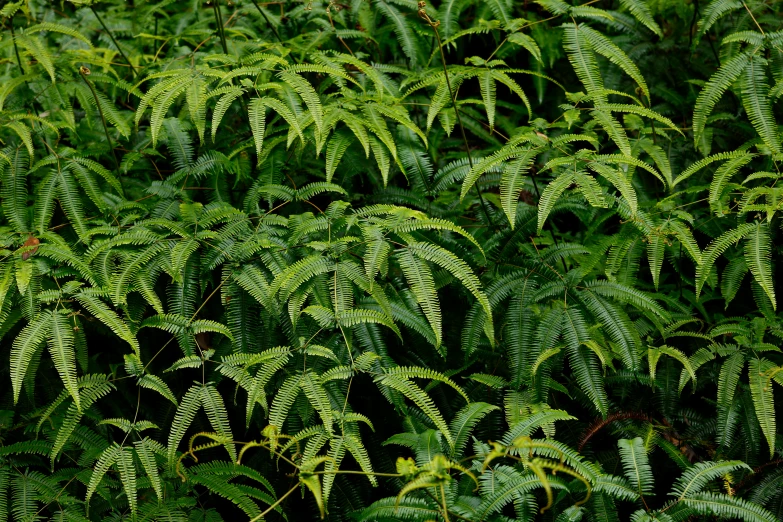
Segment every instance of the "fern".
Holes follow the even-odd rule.
[[[411,1],[190,5],[68,1],[55,10],[18,0],[0,6],[4,39],[0,77],[0,336],[8,364],[0,420],[0,520],[220,520],[247,514],[248,519],[425,520],[773,520],[781,513],[780,471],[773,465],[780,405],[774,399],[783,376],[774,276],[778,259],[781,147],[776,105],[783,91],[783,4],[776,2],[604,2],[447,0],[433,5]]]

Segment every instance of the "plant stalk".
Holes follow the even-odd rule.
[[[99,112],[104,131],[110,147],[116,171],[119,172],[119,163],[116,154],[113,141],[111,138],[103,111],[98,97],[93,85],[86,76],[90,73],[88,68],[82,66],[79,69],[79,74],[90,89]]]
[[[298,482],[296,485],[283,495],[273,504],[266,509],[266,510],[256,517],[250,520],[250,522],[255,522],[263,519],[264,516],[273,510],[285,500],[288,496],[294,492],[299,488]]]
[[[273,25],[264,11],[261,9],[256,0],[251,0],[253,4],[258,11],[266,22],[268,26],[273,32],[277,40],[282,44],[283,42],[277,28]]]
[[[462,124],[460,112],[457,106],[455,95],[450,82],[450,77],[447,68],[445,54],[443,50],[442,41],[439,32],[437,28],[440,22],[431,20],[422,7],[419,11],[420,17],[426,21],[433,30],[436,37],[439,51],[441,56],[442,66],[444,73],[447,86],[451,99],[466,150],[468,160],[470,168],[473,169],[473,162],[469,144],[463,124]],[[496,225],[489,213],[478,182],[475,185],[482,209],[491,227],[495,229]]]
[[[15,34],[13,22],[13,18],[9,18],[9,22],[10,30],[12,36],[12,40],[16,58],[21,74],[24,75],[25,73],[21,61],[17,45],[15,38]]]
[[[118,51],[130,68],[133,77],[136,78],[136,72],[134,66],[125,54],[114,37],[112,32],[108,28],[103,21],[94,7],[95,6],[90,6],[90,8],[93,13],[114,44]]]
[[[223,28],[222,15],[217,0],[215,0],[213,4],[213,9],[217,27],[221,42],[222,47],[224,54],[228,54],[227,45]]]

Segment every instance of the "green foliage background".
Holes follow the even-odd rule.
[[[776,423],[781,410],[783,317],[777,311],[776,277],[780,271],[783,62],[783,2],[729,0],[445,0],[435,5],[407,0],[217,1],[19,0],[0,10],[0,520],[144,520],[571,521],[783,520],[783,438]]]

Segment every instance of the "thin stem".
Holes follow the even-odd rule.
[[[80,75],[91,91],[100,116],[107,140],[108,140],[114,162],[115,168],[119,173],[119,163],[114,148],[114,144],[111,138],[103,111],[99,99],[92,83],[87,79],[86,75],[90,73],[89,69],[85,67],[80,67],[79,70]]]
[[[222,17],[219,6],[217,0],[215,0],[213,4],[213,9],[220,39],[224,54],[228,54],[227,45],[223,28]]]
[[[16,58],[21,74],[24,75],[24,70],[21,61],[18,49],[15,38],[15,34],[13,22],[13,18],[9,18],[9,24],[12,37],[12,40]]]
[[[353,52],[346,42],[338,35],[337,38],[348,51],[351,55],[351,56],[355,56]],[[335,30],[335,34],[336,33],[336,29],[330,12],[329,7],[327,7],[326,12],[328,18],[333,30]]]
[[[279,505],[282,501],[299,488],[299,484],[298,483],[288,491],[282,496],[273,504],[263,512],[249,521],[250,522],[256,522],[262,519],[267,514]]]
[[[310,472],[314,475],[343,474],[351,474],[368,476],[385,477],[401,478],[404,475],[397,473],[387,473],[369,472],[350,470],[338,470],[336,471],[320,471]]]
[[[89,6],[91,10],[100,24],[109,36],[112,41],[120,54],[129,66],[131,71],[134,78],[136,77],[136,72],[134,66],[125,54],[114,37],[112,33],[105,24],[100,16],[93,6]]]
[[[267,26],[271,29],[279,43],[282,44],[284,43],[276,27],[273,25],[268,17],[255,0],[251,0],[253,4],[264,19],[267,24]],[[291,58],[296,64],[296,60],[292,54]]]
[[[763,36],[765,34],[763,30],[757,21],[751,10],[750,10],[745,2],[741,2],[753,20],[755,24]]]
[[[440,35],[438,29],[439,22],[433,22],[422,8],[419,12],[420,16],[424,19],[433,30],[437,39],[438,47],[442,61],[442,66],[444,73],[446,82],[461,133],[465,147],[470,168],[473,169],[473,162],[469,144],[463,124],[461,120],[460,112],[457,106],[455,95],[451,85],[444,52]],[[489,213],[478,182],[475,185],[482,209],[492,229],[496,226],[492,218]]]
[[[440,484],[440,489],[442,500],[442,504],[443,514],[445,521],[446,522],[450,522],[447,505],[445,492],[443,484]]]

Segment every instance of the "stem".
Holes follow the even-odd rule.
[[[15,38],[15,34],[13,22],[13,18],[9,18],[9,22],[10,30],[12,36],[12,40],[16,58],[18,66],[19,66],[20,72],[23,76],[25,73],[21,61],[18,49]]]
[[[105,24],[93,6],[89,6],[91,10],[100,24],[109,36],[112,41],[120,54],[128,65],[134,78],[136,77],[136,72],[134,67],[131,62],[125,54],[114,37],[112,33]]]
[[[253,4],[264,19],[269,27],[273,32],[278,41],[282,44],[283,42],[277,29],[271,22],[264,11],[260,7],[256,1],[257,0],[251,0]]]
[[[102,123],[111,151],[115,166],[116,171],[119,172],[119,165],[114,148],[114,145],[109,132],[104,114],[101,107],[100,101],[92,83],[87,79],[86,74],[89,74],[89,70],[85,67],[79,67],[79,73],[84,81],[90,89],[99,112]]]
[[[765,34],[763,30],[757,21],[751,10],[750,10],[745,2],[741,2],[747,11],[757,27],[763,36]]]
[[[442,500],[442,506],[445,522],[450,522],[449,520],[447,504],[446,500],[445,491],[443,485],[444,484],[440,484],[440,489]]]
[[[384,477],[388,477],[399,478],[404,476],[398,473],[389,473],[369,472],[350,470],[338,470],[336,471],[319,471],[311,472],[312,475],[343,474],[349,474],[369,476]]]
[[[221,44],[223,49],[224,54],[228,54],[227,46],[225,37],[223,29],[222,17],[219,6],[217,0],[213,3],[213,7],[217,28],[218,26],[218,32],[221,40]]]
[[[273,504],[263,512],[259,515],[250,520],[249,522],[256,522],[262,519],[267,514],[279,505],[282,501],[299,488],[299,484],[298,483],[288,491],[282,496]]]
[[[465,130],[461,120],[460,112],[456,103],[456,98],[450,82],[450,78],[447,68],[445,54],[443,50],[442,42],[437,27],[440,22],[432,22],[422,9],[420,13],[434,31],[437,41],[442,61],[442,65],[447,85],[453,106],[466,150],[468,160],[471,170],[474,166]],[[475,185],[482,209],[491,227],[495,228],[495,224],[489,213],[478,182]]]

